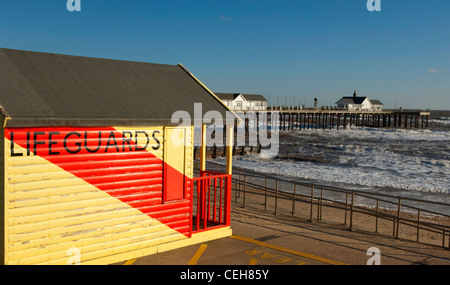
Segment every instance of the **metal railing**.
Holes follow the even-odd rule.
[[[417,242],[435,245],[450,249],[450,204],[384,194],[300,182],[252,172],[247,170],[233,168],[232,185],[232,193],[234,197],[234,205],[248,206],[263,205],[266,212],[271,207],[274,214],[283,213],[306,218],[310,221],[333,221],[344,224],[351,230],[359,229]],[[374,223],[363,224],[361,216],[371,216],[375,219]],[[225,166],[208,161],[206,166],[218,170]],[[335,212],[327,214],[325,208],[338,210],[342,214],[337,216]],[[263,203],[254,203],[254,197],[264,198]],[[248,200],[253,198],[253,203]]]

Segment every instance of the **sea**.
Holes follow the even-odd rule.
[[[279,131],[279,152],[274,155],[249,154],[244,156],[237,156],[233,158],[233,166],[239,168],[297,181],[391,195],[444,203],[450,204],[450,111],[430,111],[429,127],[425,129],[408,128],[404,129],[396,128],[380,128],[349,126],[344,129],[309,129],[285,131]],[[446,212],[450,211],[450,207],[444,207]]]

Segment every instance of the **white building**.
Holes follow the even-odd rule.
[[[372,110],[375,111],[381,111],[384,104],[381,101],[377,100],[370,100],[372,104]]]
[[[263,111],[267,110],[267,100],[262,95],[254,94],[230,93],[215,93],[215,95],[221,99],[228,107],[234,111]]]
[[[343,97],[338,101],[336,103],[337,107],[342,109],[346,109],[349,111],[381,111],[383,106],[383,103],[378,100],[371,100],[367,97],[358,97],[355,90],[353,96],[349,97]]]

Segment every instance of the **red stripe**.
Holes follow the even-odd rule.
[[[24,157],[36,154],[101,190],[167,225],[173,229],[179,229],[187,236],[189,229],[189,222],[190,204],[189,200],[174,203],[162,204],[163,176],[163,168],[171,165],[164,166],[164,161],[157,157],[147,150],[143,150],[135,143],[136,135],[145,142],[147,137],[143,134],[133,131],[134,137],[130,138],[130,133],[123,133],[111,127],[99,128],[68,128],[50,127],[48,128],[21,128],[5,129],[5,137],[26,150],[22,153],[18,150],[14,150],[16,155]],[[152,137],[152,133],[147,133],[149,142],[147,149],[150,149],[159,142]],[[183,173],[176,172],[174,179],[183,179]],[[190,191],[186,194],[190,198]],[[157,151],[162,151],[162,146]],[[172,174],[175,169],[171,169]]]

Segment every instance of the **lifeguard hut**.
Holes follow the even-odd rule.
[[[194,124],[181,126],[171,121],[173,112],[183,110],[194,116],[194,103],[202,103],[202,112],[217,111],[225,116],[230,110],[207,88],[182,65],[165,65],[4,49],[0,49],[0,97],[1,121],[0,160],[2,181],[0,191],[0,241],[1,245],[0,260],[1,264],[110,264],[231,235],[230,219],[231,159],[232,135],[227,136],[227,150],[228,156],[226,173],[205,171],[206,126],[202,126],[202,152],[199,177],[194,177],[193,152]],[[225,129],[232,131],[232,124]]]

